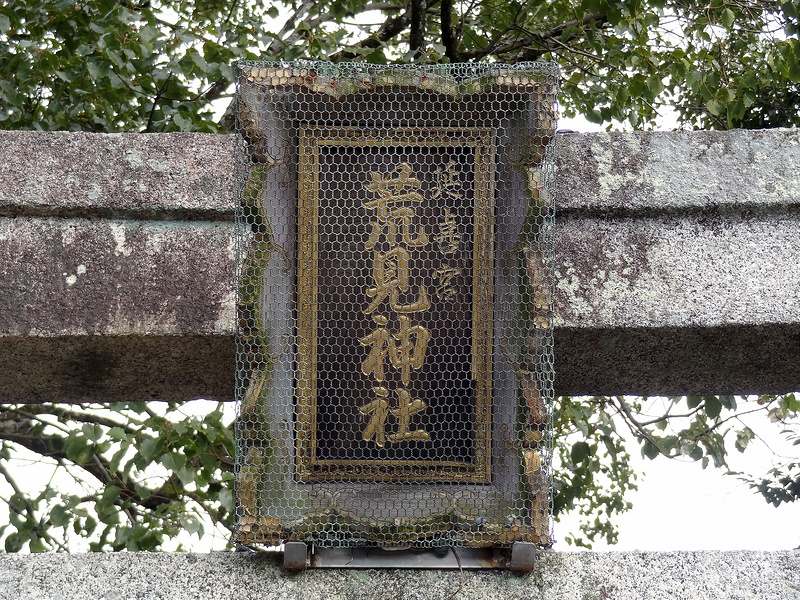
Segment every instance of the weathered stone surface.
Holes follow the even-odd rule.
[[[375,600],[447,598],[493,600],[539,599],[546,600],[793,600],[800,597],[800,551],[784,552],[709,552],[541,553],[533,572],[523,575],[502,571],[471,571],[460,575],[458,571],[370,570],[316,570],[294,575],[283,572],[277,555],[225,553],[199,554],[132,553],[79,555],[52,554],[26,555],[0,555],[0,600],[81,600],[85,599],[210,600],[265,600],[282,598]]]
[[[0,218],[0,353],[5,367],[0,370],[0,401],[115,401],[155,399],[177,401],[202,397],[233,400],[234,370],[233,330],[235,315],[233,225],[228,222],[186,221],[147,221],[92,219]]]
[[[199,221],[156,221],[18,218],[0,218],[0,296],[4,310],[0,310],[0,336],[182,335],[232,335],[235,317],[234,265],[235,251],[231,223]]]
[[[95,335],[0,337],[0,402],[114,402],[159,400],[175,402],[203,398],[225,401],[234,401],[235,346],[232,334],[224,335],[123,335]]]
[[[797,243],[800,235],[800,215],[759,214],[748,217],[738,215],[718,216],[701,219],[685,216],[680,218],[594,219],[564,219],[558,225],[556,270],[555,275],[557,326],[618,329],[638,327],[680,328],[793,323],[800,317],[800,274]]]
[[[605,218],[567,218],[558,222],[556,274],[556,372],[558,389],[566,394],[597,393],[748,393],[800,389],[800,269],[797,252],[800,235],[800,214],[777,214],[764,214],[697,217]]]
[[[800,266],[796,255],[800,233],[800,133],[796,130],[559,135],[559,159],[556,276],[556,392],[578,394],[606,393],[777,392],[800,389]],[[0,132],[0,355],[9,368],[0,370],[0,397],[3,401],[132,399],[231,398],[233,394],[234,260],[232,237],[232,137],[196,134],[120,135]]]
[[[780,210],[800,204],[800,129],[771,129],[767,130],[648,132],[569,134],[559,136],[558,208],[560,213],[572,212],[602,214],[615,213],[666,214],[710,211]]]
[[[800,182],[800,131],[793,129],[775,129],[762,131],[560,134],[558,152],[558,206],[561,213],[572,211],[602,213],[645,209],[661,213],[689,209],[706,210],[727,205],[736,209],[797,205]],[[233,149],[231,136],[200,134],[87,134],[83,133],[0,131],[0,206],[5,210],[30,211],[37,208],[48,212],[122,210],[145,213],[159,211],[188,214],[195,210],[229,219],[233,210],[232,180]]]
[[[0,214],[32,214],[106,217],[171,218],[181,220],[200,218],[232,220],[234,203],[231,190],[233,173],[233,137],[205,134],[92,134],[59,132],[47,133],[20,131],[0,131]]]
[[[559,136],[559,153],[556,279],[556,389],[565,394],[602,393],[666,394],[779,392],[800,389],[800,267],[797,253],[800,236],[800,130],[771,130],[759,131],[589,134]]]
[[[738,327],[644,328],[599,329],[561,328],[555,331],[556,393],[567,395],[598,394],[629,394],[648,395],[781,393],[800,389],[799,357],[800,353],[800,325],[779,324]]]

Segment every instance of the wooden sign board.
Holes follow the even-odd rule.
[[[548,257],[551,249],[555,85],[553,67],[529,65],[515,70],[488,66],[419,68],[245,63],[239,65],[237,168],[239,243],[239,395],[236,541],[247,543],[307,542],[322,546],[507,546],[517,541],[549,545],[549,418],[552,395],[552,347]]]

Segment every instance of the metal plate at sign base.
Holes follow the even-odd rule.
[[[408,569],[501,569],[508,568],[510,563],[510,550],[503,548],[464,548],[446,547],[433,549],[425,548],[392,551],[367,547],[365,548],[316,548],[311,552],[309,565],[313,568],[337,568],[360,569],[385,568]]]
[[[283,567],[288,571],[301,571],[306,569],[308,565],[308,547],[305,543],[299,542],[287,542],[284,546],[284,558]]]
[[[542,548],[551,545],[552,289],[556,67],[548,64],[380,66],[359,63],[238,63],[236,163],[238,300],[236,524],[234,543],[271,545],[302,543],[314,549],[312,565],[333,561],[334,549],[375,548],[369,556],[451,547],[478,562],[494,562],[493,549],[527,543]]]

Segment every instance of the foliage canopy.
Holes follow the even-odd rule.
[[[397,0],[284,0],[274,4],[237,0],[21,0],[0,10],[0,128],[110,132],[127,131],[224,131],[230,123],[215,121],[212,102],[231,96],[233,76],[230,64],[237,59],[299,59],[433,62],[554,60],[563,68],[561,107],[566,116],[581,114],[594,123],[626,122],[637,129],[654,124],[658,115],[673,110],[682,126],[704,128],[768,127],[800,125],[800,42],[798,38],[798,3],[794,0],[743,0],[735,2],[701,2],[697,0]]]

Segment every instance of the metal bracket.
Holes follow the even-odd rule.
[[[362,569],[389,568],[398,569],[507,569],[526,572],[531,571],[534,567],[537,550],[536,544],[516,542],[511,549],[503,548],[441,548],[391,551],[379,548],[362,547],[356,548],[332,548],[314,547],[309,555],[309,546],[302,542],[286,542],[284,546],[283,568],[288,571],[297,572],[308,569],[331,568]]]
[[[462,547],[452,548],[448,547],[407,550],[390,550],[366,547],[350,548],[326,548],[314,547],[310,557],[310,568],[332,568],[365,569],[385,568],[400,569],[461,569],[465,570],[478,569],[501,569],[508,568],[510,558],[508,549],[500,548],[468,548]]]
[[[306,544],[302,542],[286,542],[284,545],[284,569],[288,571],[302,571],[307,569],[308,563],[308,549]]]
[[[508,568],[517,571],[531,571],[534,567],[536,556],[536,547],[533,543],[516,542],[512,545],[511,558]]]

